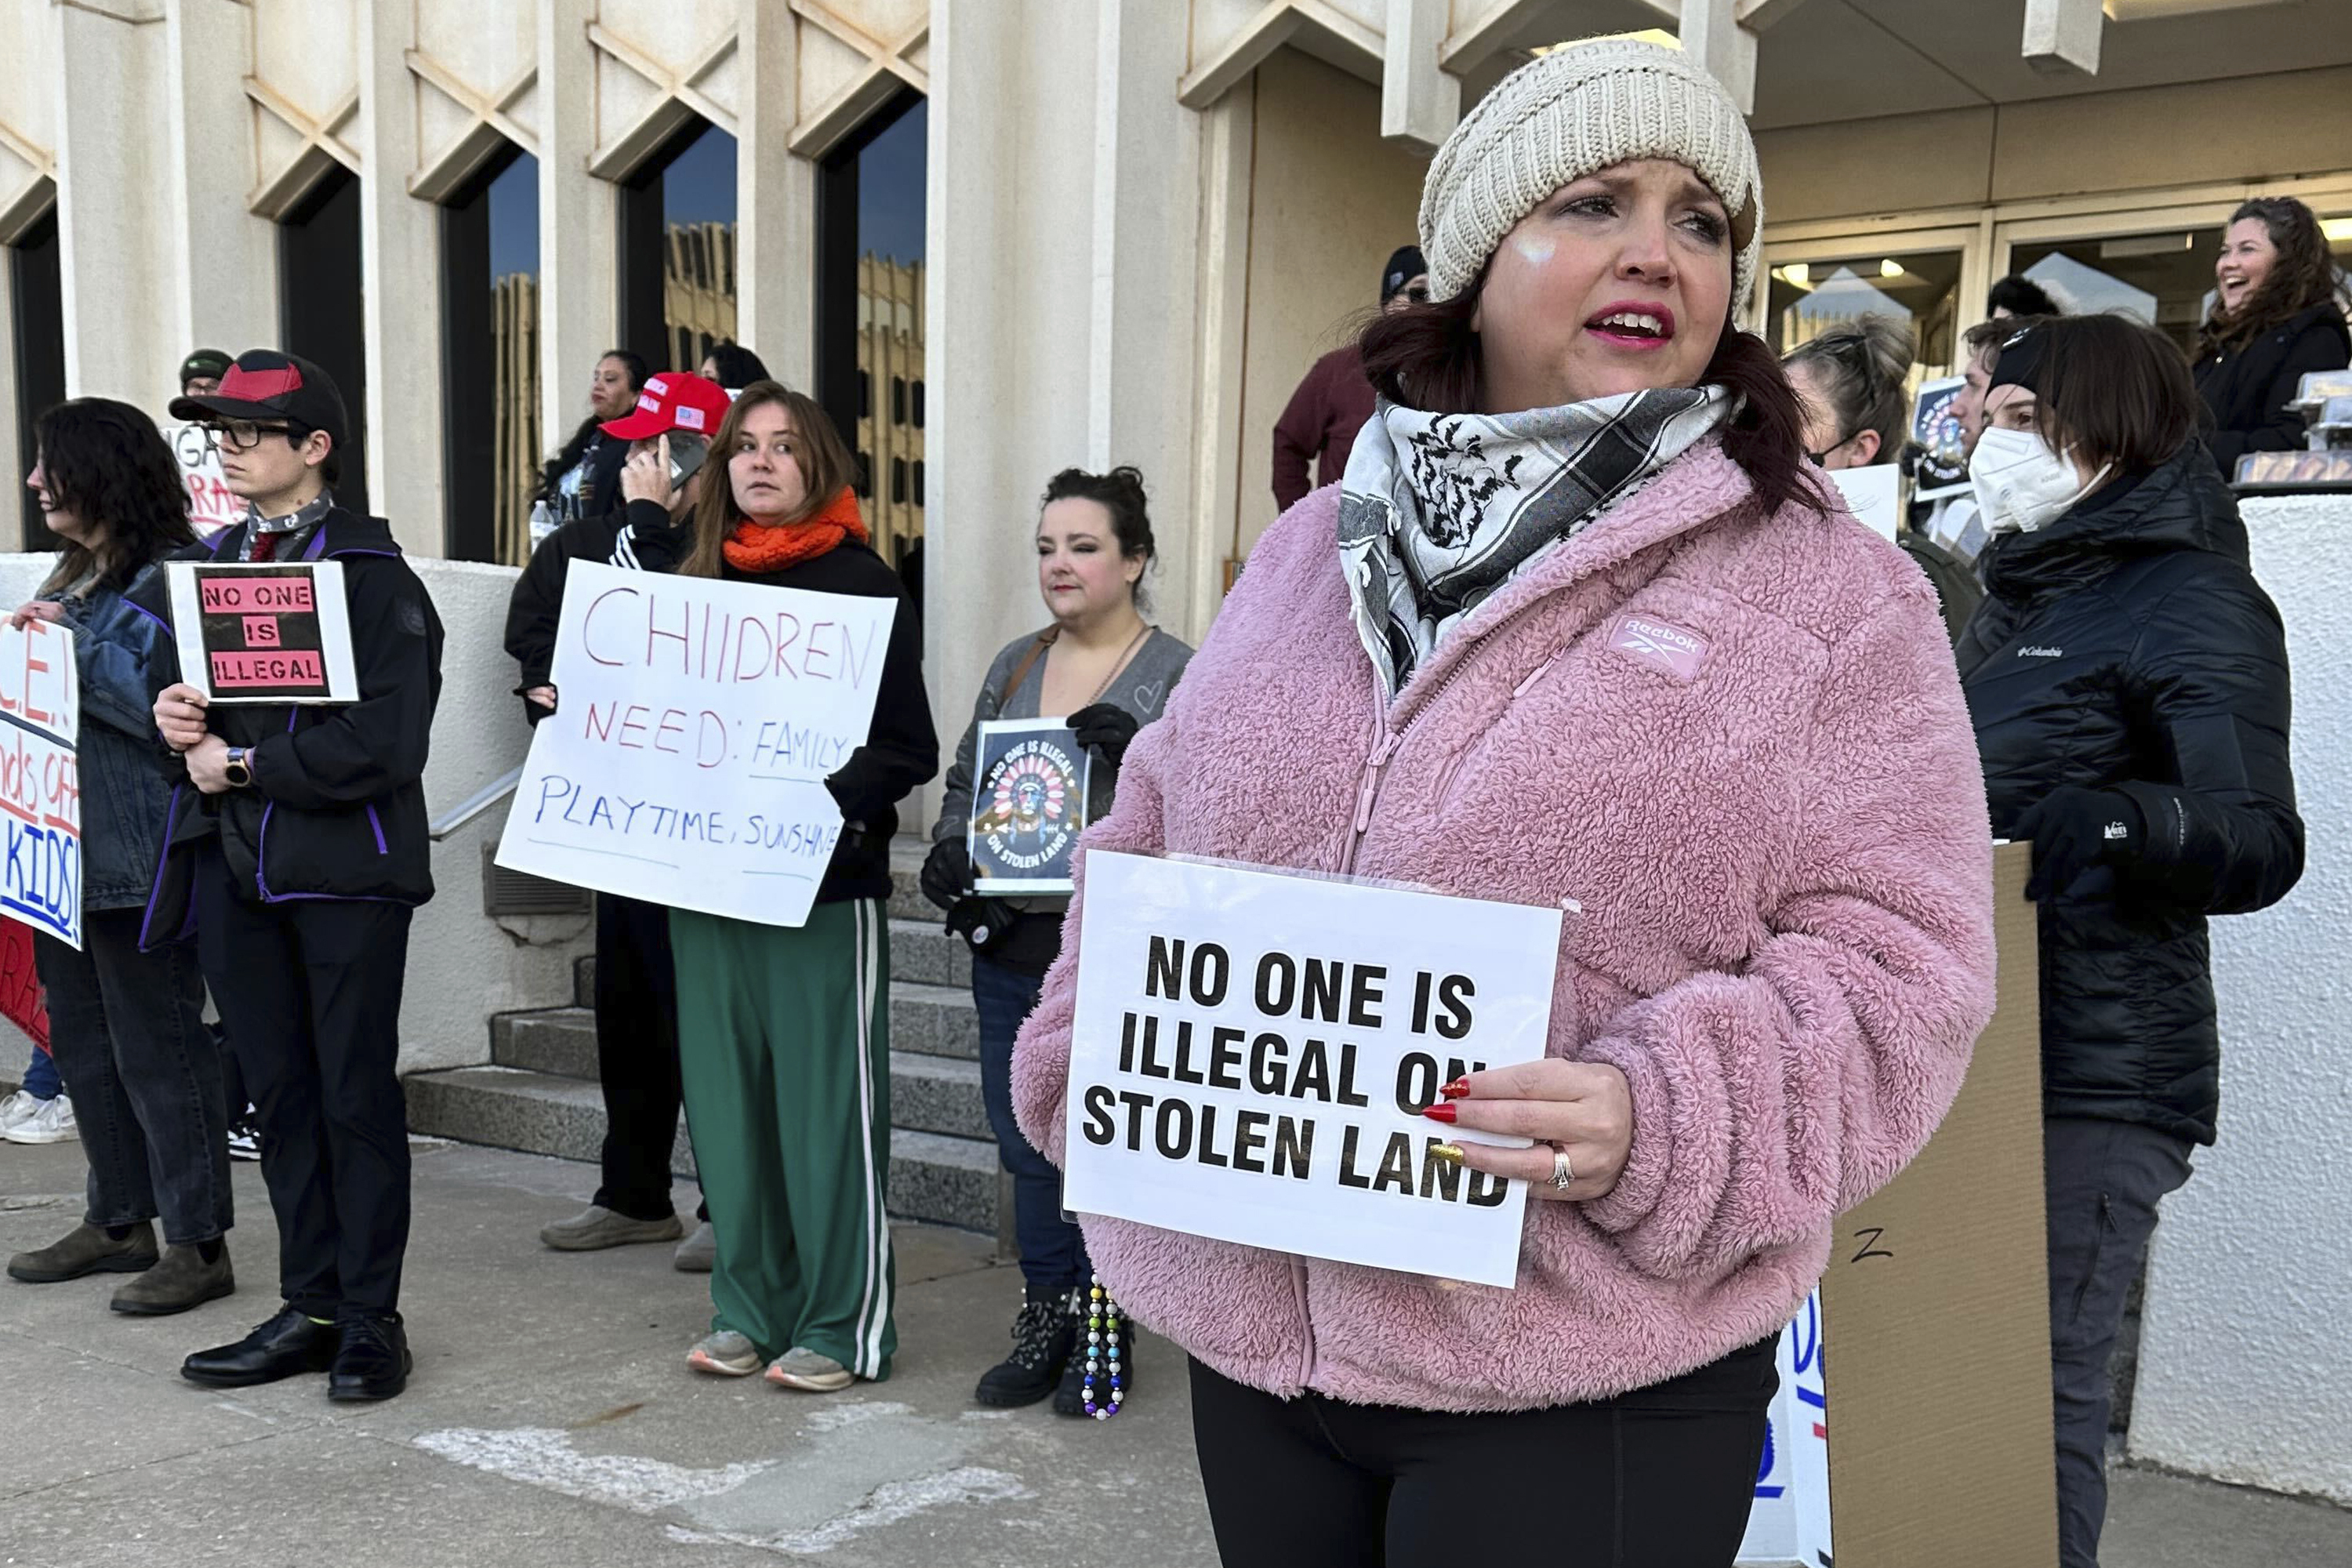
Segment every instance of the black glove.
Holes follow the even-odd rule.
[[[1125,751],[1139,731],[1139,722],[1129,712],[1111,703],[1096,703],[1069,715],[1065,721],[1072,729],[1078,745],[1099,751],[1105,761],[1115,769],[1121,764]]]
[[[926,897],[944,910],[949,909],[971,893],[971,868],[968,846],[961,837],[938,840],[929,853],[918,878],[920,889]]]
[[[2126,864],[2138,858],[2147,835],[2143,815],[2135,799],[2120,791],[2068,786],[2056,790],[2025,813],[2017,824],[2013,837],[2033,842],[2033,868],[2026,891],[2029,899],[2037,901],[2063,893],[2085,872],[2096,867]]]

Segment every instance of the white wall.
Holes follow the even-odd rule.
[[[2307,838],[2306,871],[2297,889],[2271,911],[2215,921],[2213,947],[2224,1056],[2219,1144],[2197,1154],[2195,1177],[2166,1205],[2153,1249],[2130,1445],[2133,1458],[2221,1479],[2352,1501],[2352,498],[2294,498],[2245,503],[2257,574],[2286,622],[2294,683],[2294,766]]]
[[[490,920],[482,914],[481,844],[494,842],[505,817],[500,806],[434,848],[436,898],[418,912],[412,929],[402,1026],[402,1071],[480,1063],[488,1059],[488,1019],[496,1013],[570,1002],[572,963],[593,949],[592,922],[584,917]],[[513,569],[418,558],[413,562],[426,584],[445,626],[444,680],[425,784],[430,811],[444,812],[520,762],[529,737],[518,700],[511,694],[516,670],[500,644]],[[0,554],[0,603],[10,608],[27,598],[49,564],[46,555]],[[13,1027],[0,1022],[0,1078],[18,1078],[28,1046]]]

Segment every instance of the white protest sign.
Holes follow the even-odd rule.
[[[201,425],[184,425],[170,428],[165,435],[179,463],[181,476],[190,497],[190,524],[199,538],[209,538],[222,530],[243,520],[247,510],[247,503],[229,489],[217,455]]]
[[[1462,1072],[1533,1060],[1546,1054],[1561,911],[1215,865],[1097,852],[1088,855],[1067,1099],[1065,1203],[1073,1209],[1265,1248],[1508,1288],[1516,1282],[1526,1188],[1433,1158],[1432,1146],[1464,1140],[1525,1145],[1434,1124],[1419,1115]]]
[[[1846,508],[1874,531],[1891,542],[1897,536],[1900,510],[1900,469],[1891,462],[1874,466],[1829,471],[1828,476],[1840,492]]]
[[[894,600],[627,571],[579,560],[569,566],[551,674],[560,707],[538,725],[497,858],[501,866],[606,892],[774,926],[804,923],[844,826],[824,782],[866,740],[897,604]]]
[[[77,752],[79,702],[74,632],[63,625],[31,618],[19,629],[0,619],[0,913],[79,949],[82,945],[82,853]]]

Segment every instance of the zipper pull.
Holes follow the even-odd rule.
[[[1524,697],[1560,659],[1569,650],[1563,647],[1556,649],[1514,689],[1511,699],[1515,701]]]
[[[1360,791],[1354,831],[1360,837],[1368,831],[1381,773],[1400,744],[1399,736],[1384,728],[1381,739],[1368,759]]]

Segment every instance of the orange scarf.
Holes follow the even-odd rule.
[[[721,548],[726,563],[740,572],[752,574],[768,574],[820,557],[850,538],[865,544],[870,537],[851,489],[844,488],[817,513],[798,524],[763,525],[748,519],[740,520]]]

